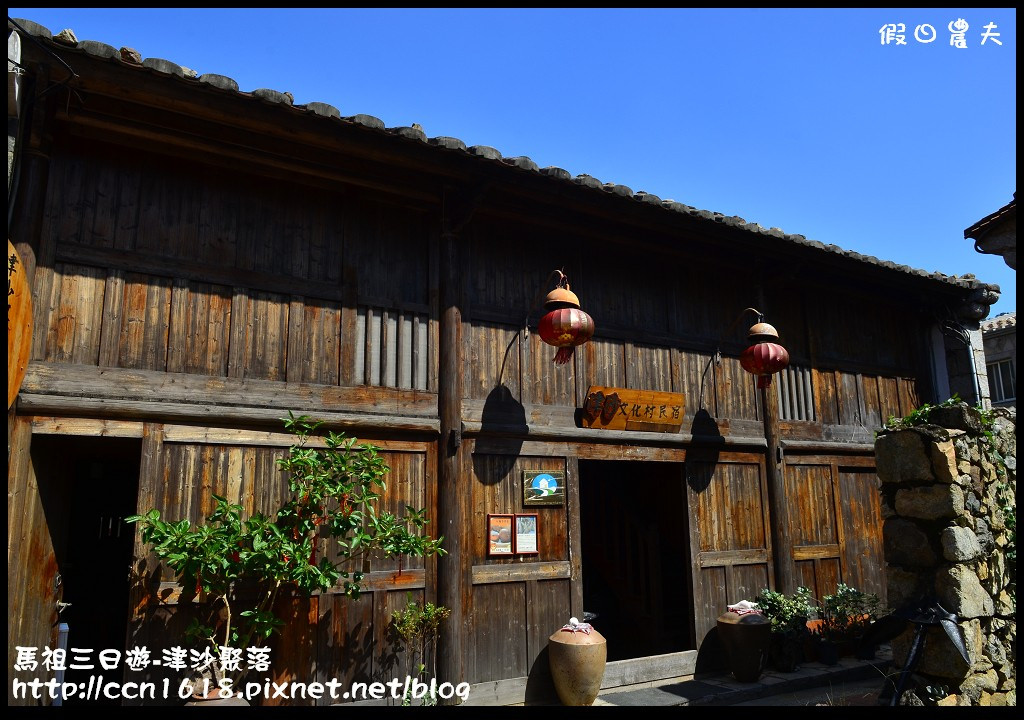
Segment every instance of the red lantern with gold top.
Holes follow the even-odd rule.
[[[578,297],[572,292],[564,275],[562,275],[558,286],[547,295],[544,307],[547,312],[539,321],[538,331],[542,340],[549,345],[559,348],[553,360],[555,364],[560,365],[568,363],[572,356],[575,347],[588,341],[594,334],[594,324],[592,318],[580,308]]]
[[[789,353],[784,347],[776,342],[779,338],[778,333],[772,325],[762,322],[758,322],[748,330],[748,339],[755,343],[747,348],[740,357],[740,362],[743,369],[752,374],[758,376],[757,388],[766,388],[770,386],[772,374],[776,373],[786,368],[789,363]]]

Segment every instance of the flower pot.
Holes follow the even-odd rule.
[[[760,676],[766,664],[771,636],[771,627],[770,620],[760,613],[746,613],[741,615],[730,610],[717,618],[717,629],[727,654],[732,674],[739,682],[755,682]]]
[[[212,679],[200,677],[192,680],[192,695],[183,705],[188,706],[214,707],[219,706],[250,706],[249,702],[237,692],[233,692],[231,697],[222,697],[217,685]]]
[[[794,634],[773,632],[769,643],[768,662],[769,666],[778,671],[787,673],[795,671],[804,657],[803,638]]]
[[[820,658],[820,652],[821,636],[814,634],[809,634],[804,637],[802,645],[803,647],[804,660],[807,662],[818,662]]]
[[[605,669],[607,657],[606,639],[598,632],[591,628],[589,632],[560,629],[549,637],[549,664],[556,691],[562,704],[568,706],[588,706],[593,704],[599,692]]]
[[[873,644],[860,643],[855,651],[855,657],[860,660],[875,660],[877,647]]]
[[[838,664],[839,658],[839,644],[831,640],[823,639],[819,646],[819,661],[825,665],[834,665]]]

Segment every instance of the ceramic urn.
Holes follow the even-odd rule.
[[[569,623],[549,636],[549,662],[556,691],[562,704],[566,706],[591,706],[599,694],[607,658],[606,639],[590,625],[571,618]]]

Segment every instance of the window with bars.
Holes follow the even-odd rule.
[[[356,322],[355,351],[355,371],[358,384],[420,390],[426,390],[428,386],[429,356],[429,325],[427,313],[364,306],[360,306]]]
[[[778,374],[773,381],[777,389],[780,420],[801,421],[815,421],[813,386],[811,368],[790,365]]]
[[[1013,360],[1005,360],[999,362],[988,364],[987,369],[990,394],[990,398],[993,403],[1015,401],[1015,369]]]

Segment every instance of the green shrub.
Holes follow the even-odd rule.
[[[822,598],[820,607],[823,635],[828,639],[836,641],[851,640],[859,638],[866,628],[878,618],[881,606],[880,598],[876,594],[865,592],[840,582],[834,594],[827,595]]]
[[[800,585],[795,593],[789,596],[769,589],[762,589],[756,597],[755,601],[765,617],[771,621],[772,632],[781,633],[792,631],[801,631],[806,629],[806,621],[815,614],[815,606],[809,589]]]

